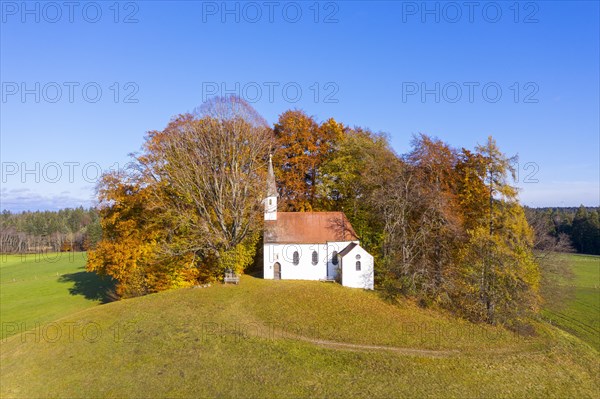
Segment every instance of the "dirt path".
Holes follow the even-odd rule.
[[[333,349],[357,351],[384,351],[393,352],[406,355],[425,357],[446,357],[458,355],[460,352],[457,350],[435,350],[421,349],[407,348],[373,345],[354,344],[311,338],[303,336],[286,334],[286,338],[294,339]]]

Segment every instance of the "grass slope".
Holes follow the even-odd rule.
[[[563,291],[565,295],[546,295],[548,300],[542,315],[554,324],[587,342],[600,352],[600,256],[570,255],[560,255],[569,263],[572,274],[571,276],[565,276],[550,272],[549,279],[554,279],[558,285],[559,290]]]
[[[500,397],[598,397],[598,353],[576,338],[547,324],[537,324],[538,336],[524,339],[500,328],[470,324],[447,315],[421,309],[407,302],[395,306],[383,301],[374,293],[345,288],[335,284],[301,281],[268,281],[244,276],[239,286],[214,286],[209,288],[175,290],[91,308],[56,321],[51,326],[26,335],[16,335],[3,341],[0,357],[1,397],[286,397]]]
[[[105,286],[95,274],[86,272],[84,268],[86,259],[84,253],[58,253],[52,254],[6,255],[0,255],[0,321],[2,325],[1,338],[11,335],[21,330],[26,330],[80,310],[94,306],[101,302]]]

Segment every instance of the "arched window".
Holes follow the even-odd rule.
[[[360,261],[356,261],[356,271],[361,271],[361,263]]]
[[[338,253],[337,251],[333,251],[332,258],[332,264],[334,265],[338,265]]]
[[[312,254],[312,263],[313,265],[317,265],[318,263],[318,255],[317,251],[313,251]]]
[[[299,265],[299,255],[298,251],[295,251],[293,254],[293,264],[295,265]]]

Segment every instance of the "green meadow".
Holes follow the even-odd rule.
[[[554,280],[556,287],[555,292],[546,293],[546,303],[542,315],[553,324],[578,337],[593,346],[596,350],[600,351],[600,256],[593,256],[569,254],[560,256],[570,265],[570,272],[567,276],[550,271],[548,278]]]
[[[90,276],[80,275],[84,261],[45,265],[26,262],[2,264],[2,321],[47,321],[33,331],[4,338],[0,355],[1,391],[2,398],[61,397],[303,397],[557,397],[596,398],[600,389],[598,378],[598,352],[584,334],[597,318],[597,264],[574,256],[573,276],[559,276],[576,287],[561,312],[574,321],[569,324],[534,322],[535,334],[522,335],[497,327],[470,323],[446,313],[421,308],[410,301],[386,302],[375,293],[346,288],[332,283],[301,281],[268,281],[243,275],[240,284],[175,290],[97,306],[102,300]],[[570,331],[578,322],[589,327]],[[543,314],[549,318],[554,310],[545,309]],[[4,288],[12,284],[13,289],[5,294]]]
[[[94,274],[85,271],[86,253],[78,253],[29,254],[25,255],[0,255],[0,320],[2,324],[1,339],[24,329],[32,329],[36,326],[96,305],[103,301],[105,289],[109,286]]]

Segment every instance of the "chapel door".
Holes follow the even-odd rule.
[[[274,265],[274,279],[277,280],[281,279],[281,267],[280,263],[276,262]]]

